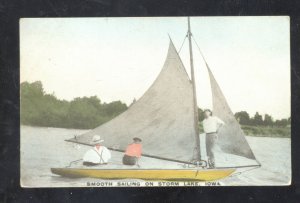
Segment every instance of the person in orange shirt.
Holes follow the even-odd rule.
[[[134,142],[128,145],[126,149],[125,153],[123,157],[123,164],[126,165],[135,165],[139,166],[138,163],[139,158],[141,157],[142,151],[142,143],[141,145],[142,140],[140,138],[136,137],[132,139]]]

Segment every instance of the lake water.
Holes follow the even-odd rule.
[[[87,182],[92,181],[104,181],[91,178],[86,178],[74,179],[61,177],[51,173],[50,167],[66,167],[72,161],[81,159],[83,155],[90,147],[79,145],[63,141],[85,132],[86,130],[67,129],[55,128],[46,128],[25,126],[21,126],[21,178],[20,182],[23,187],[82,187],[87,186]],[[246,137],[256,157],[263,166],[254,170],[244,171],[240,174],[236,174],[219,181],[219,185],[226,185],[230,186],[241,185],[286,185],[290,184],[291,178],[291,147],[290,138],[253,137]],[[163,161],[145,157],[141,158],[140,165],[145,168],[154,167],[162,168],[167,165],[169,169],[182,167],[178,163]],[[123,167],[120,161],[123,153],[116,152],[112,152],[112,162],[114,167],[121,168]],[[216,160],[219,164],[226,165],[226,163],[232,164],[235,161],[242,161],[232,156],[228,156],[222,157]],[[243,159],[242,163],[247,163]]]

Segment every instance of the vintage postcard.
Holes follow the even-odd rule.
[[[257,17],[193,17],[77,18],[20,18],[20,66],[21,172],[20,183],[22,187],[95,187],[224,186],[290,185],[291,181],[290,56],[290,22],[287,16],[273,16]]]

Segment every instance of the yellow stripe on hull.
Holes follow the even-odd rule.
[[[198,170],[190,169],[179,170],[173,169],[160,169],[154,170],[156,169],[143,170],[135,169],[137,170],[115,169],[87,169],[65,168],[51,168],[52,173],[63,176],[76,178],[83,177],[89,177],[103,179],[131,179],[154,180],[172,180],[176,181],[184,180],[205,181],[209,181],[221,179],[226,177],[233,173],[235,170],[234,168],[226,169],[202,169]]]

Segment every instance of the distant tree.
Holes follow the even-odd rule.
[[[285,127],[289,124],[288,119],[280,119],[282,120],[277,120],[275,121],[275,125],[279,127]]]
[[[101,100],[96,96],[92,96],[90,97],[84,97],[87,101],[89,103],[93,106],[98,110],[101,109]]]
[[[29,97],[33,98],[42,97],[44,95],[44,91],[43,86],[41,81],[37,81],[32,83],[25,82],[21,83],[20,88],[21,92],[21,96]]]
[[[43,102],[44,92],[43,87],[41,81],[37,81],[32,83],[25,82],[21,83],[20,88],[20,119],[22,124],[40,125],[42,113],[41,111],[43,107]]]
[[[256,112],[252,120],[254,121],[252,123],[255,125],[263,125],[263,120],[261,115],[257,112]]]
[[[84,98],[76,98],[70,102],[70,105],[68,113],[69,118],[68,122],[69,122],[70,127],[76,126],[78,128],[93,128],[97,126],[98,122],[98,110],[94,105],[93,103],[94,101],[87,97],[82,97]]]
[[[273,120],[272,116],[271,116],[267,114],[265,114],[264,117],[263,124],[267,126],[273,126],[274,123]]]
[[[242,111],[235,113],[235,117],[238,121],[240,124],[245,125],[250,125],[250,118],[249,114],[245,111]]]
[[[104,113],[111,118],[116,116],[117,115],[118,115],[126,110],[127,110],[127,105],[123,103],[120,101],[114,101],[112,102],[107,104],[105,103],[102,108],[103,108]]]

